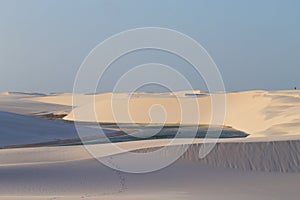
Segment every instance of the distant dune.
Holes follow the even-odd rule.
[[[9,95],[9,92],[0,92],[0,95]]]
[[[194,97],[180,95],[180,104],[174,96],[156,96],[150,95],[144,96],[141,94],[133,96],[127,104],[127,96],[106,94],[96,95],[95,101],[96,119],[93,116],[94,103],[87,104],[88,100],[86,96],[79,97],[77,101],[82,103],[76,105],[77,107],[68,115],[64,118],[65,120],[89,122],[93,121],[107,123],[132,123],[149,124],[153,123],[157,124],[164,123],[172,125],[183,123],[181,120],[181,107],[186,110],[182,111],[190,114],[186,118],[187,123],[211,124],[211,101],[212,95],[216,96],[221,94],[202,95],[204,96]],[[246,92],[226,93],[226,116],[224,126],[230,126],[238,130],[244,131],[252,136],[261,137],[267,137],[277,135],[288,136],[300,134],[300,93],[293,91],[276,91],[272,92],[264,91],[250,91]],[[41,97],[39,101],[65,104],[66,100],[70,103],[70,96],[59,96],[56,98],[52,97]],[[199,106],[199,113],[193,106],[195,98]],[[53,102],[48,99],[53,98]],[[114,100],[112,104],[112,97]]]

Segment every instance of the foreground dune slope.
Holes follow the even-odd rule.
[[[202,147],[203,139],[196,139],[191,145],[189,140],[185,139],[177,139],[171,146],[167,146],[171,141],[170,139],[161,139],[159,140],[137,141],[130,142],[114,143],[119,149],[114,148],[111,144],[102,144],[88,145],[88,149],[81,145],[71,146],[46,147],[32,148],[4,149],[0,151],[0,167],[11,166],[34,165],[70,162],[112,156],[126,156],[126,152],[130,152],[145,153],[156,150],[162,147],[166,146],[160,153],[163,160],[165,156],[172,156],[174,152],[184,152],[180,159],[189,161],[213,167],[234,168],[242,170],[249,170],[271,172],[300,172],[300,144],[299,140],[284,141],[242,142],[236,141],[218,142],[209,154],[204,159],[199,157],[200,148]]]
[[[226,163],[247,166],[246,152],[250,150],[246,148],[241,152],[235,151],[244,149],[238,146],[220,146],[204,160],[198,160],[197,153],[199,149],[197,145],[191,147],[186,154],[170,166],[155,172],[144,174],[129,174],[114,170],[104,165],[93,158],[85,150],[83,146],[33,148],[23,149],[9,149],[0,151],[0,162],[5,164],[0,165],[0,199],[63,199],[130,199],[198,199],[200,195],[203,200],[219,199],[263,199],[267,200],[298,199],[300,178],[299,173],[288,173],[268,172],[257,172],[245,170],[232,169],[216,167],[212,161],[222,162],[227,168]],[[143,145],[139,142],[122,143],[122,147],[142,153],[151,149],[151,145],[144,143],[147,149],[140,149]],[[98,157],[110,155],[112,159],[119,159],[124,154],[113,154],[96,144],[99,149]],[[262,168],[269,162],[264,159],[258,159],[262,163],[256,163]],[[249,148],[257,148],[257,152],[271,145],[267,144],[261,147],[255,146]],[[266,153],[264,158],[271,158],[272,154]],[[242,159],[246,162],[239,164],[235,161]],[[289,147],[284,144],[280,148]]]

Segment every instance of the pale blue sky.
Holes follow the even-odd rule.
[[[112,35],[124,30],[139,27],[152,26],[169,28],[177,30],[191,36],[206,48],[218,66],[223,76],[226,89],[230,91],[256,89],[290,89],[296,86],[300,87],[300,1],[266,0],[221,0],[193,1],[153,0],[149,1],[137,0],[101,1],[83,0],[79,1],[73,0],[18,0],[0,0],[0,91],[29,91],[52,92],[71,92],[75,75],[81,63],[87,54],[100,42]],[[139,64],[148,61],[154,61],[150,54],[142,54],[129,59],[123,63],[138,59]],[[158,61],[162,60],[167,63],[179,66],[180,62],[168,55],[160,55]],[[185,67],[184,62],[179,68],[186,72],[185,76],[190,76],[195,87],[202,87]]]

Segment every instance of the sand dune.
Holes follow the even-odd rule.
[[[278,152],[272,152],[273,145],[265,143],[255,143],[255,146],[242,147],[241,145],[227,144],[223,146],[218,146],[205,160],[199,160],[198,155],[199,145],[192,145],[184,155],[171,166],[156,172],[145,174],[129,174],[110,169],[92,158],[83,146],[53,147],[0,150],[0,195],[0,199],[64,199],[97,199],[101,198],[110,199],[196,199],[200,197],[205,200],[216,199],[254,199],[264,199],[268,200],[297,199],[299,195],[298,187],[300,178],[299,173],[275,173],[276,171],[287,170],[299,171],[299,157],[292,165],[292,157],[299,152],[299,142],[290,145],[298,145],[294,152],[288,152],[294,148],[286,148],[286,143],[278,144],[278,149],[285,149],[278,156],[272,157]],[[148,143],[144,141],[121,143],[122,147],[141,153],[151,150],[155,146],[159,146],[164,144],[162,140]],[[98,156],[111,156],[117,158],[124,155],[111,152],[102,145],[94,145],[98,150]],[[257,154],[262,150],[267,152],[260,156],[252,155],[252,149]],[[181,146],[176,146],[166,149],[165,156],[173,149]],[[249,171],[249,167],[253,170],[272,171],[274,172],[257,172]],[[297,163],[298,168],[283,168],[291,166],[296,166]],[[232,167],[244,170],[227,169]],[[250,161],[246,158],[251,155]],[[144,144],[146,148],[141,149]],[[283,156],[291,155],[287,158]],[[184,143],[183,139],[180,143]]]
[[[117,99],[121,98],[122,99],[127,98],[129,95],[125,93],[119,93],[115,94],[109,93],[105,93],[93,95],[87,94],[78,94],[64,93],[62,94],[56,94],[44,96],[40,97],[41,96],[28,98],[28,100],[39,102],[54,104],[71,106],[73,105],[74,107],[79,106],[90,103],[90,102],[95,100],[96,101],[108,100],[112,98],[112,96]],[[171,93],[150,93],[138,92],[130,95],[135,98],[143,97],[141,98],[150,97],[162,98],[167,97],[185,97],[187,93],[189,95],[194,95],[201,94],[201,93],[200,89],[195,91],[183,91]]]
[[[41,113],[58,112],[70,112],[72,108],[71,106],[60,105],[56,104],[57,105],[40,102],[35,102],[28,99],[39,97],[40,99],[40,95],[33,95],[31,92],[30,94],[20,93],[17,94],[8,92],[8,95],[1,95],[0,98],[0,111],[8,112],[25,115],[32,115]]]
[[[70,106],[72,106],[72,94],[66,93],[68,94],[56,94],[43,97],[35,97],[29,99],[32,101],[41,102],[45,103],[54,104]],[[81,102],[73,106],[77,106],[85,104],[85,103],[90,101],[90,98],[94,98],[90,95],[82,95],[78,94],[78,100],[80,97]]]
[[[0,95],[9,95],[9,92],[0,92]]]
[[[299,199],[300,169],[300,126],[300,91],[250,91],[226,94],[226,112],[225,125],[244,131],[251,135],[245,138],[235,138],[219,139],[214,149],[203,159],[199,159],[199,151],[203,143],[215,142],[213,139],[195,139],[184,154],[174,163],[166,168],[155,172],[144,174],[131,174],[113,170],[97,161],[82,145],[8,149],[0,149],[0,199],[10,200],[33,199],[198,199],[210,200],[215,199],[264,199],[268,200]],[[24,94],[9,94],[0,96],[0,144],[4,145],[17,143],[21,144],[67,138],[71,138],[76,134],[72,123],[41,119],[30,116],[47,113],[69,113],[65,118],[66,120],[87,121],[95,121],[87,112],[94,106],[90,102],[94,95],[78,95],[72,109],[72,94],[60,94],[43,96]],[[175,95],[170,93],[156,94],[135,93],[129,103],[129,111],[134,122],[145,124],[166,122],[171,125],[180,123],[180,107]],[[173,139],[156,139],[115,143],[120,149],[112,148],[111,144],[89,144],[96,158],[125,159],[126,152],[144,153],[157,149],[170,143]],[[186,119],[202,124],[209,124],[211,116],[211,96],[220,94],[193,93],[189,91],[177,93],[177,97],[181,98],[185,112],[189,114]],[[96,95],[97,122],[117,122],[111,110],[116,110],[118,122],[128,123],[132,121],[124,111],[128,94],[119,94],[115,95],[109,93]],[[172,145],[164,149],[162,156],[168,157],[172,152],[180,150],[190,143],[190,139],[179,138],[174,140]],[[199,116],[192,105],[196,99],[200,113],[200,120],[196,121]],[[83,127],[85,133],[94,133],[90,127]],[[116,101],[110,103],[112,98]],[[78,115],[74,118],[75,111]]]
[[[47,164],[45,165],[34,165],[7,167],[0,167],[0,192],[3,199],[64,199],[140,199],[144,200],[155,199],[200,199],[208,200],[217,199],[263,199],[268,200],[297,199],[299,194],[299,174],[279,174],[263,173],[243,172],[235,170],[213,168],[194,162],[179,161],[165,169],[153,173],[145,174],[129,174],[116,171],[109,168],[92,159],[87,159],[89,160]]]
[[[69,115],[64,118],[66,120],[87,121],[94,121],[108,123],[138,123],[145,124],[158,123],[156,124],[164,123],[172,125],[182,123],[181,113],[188,113],[185,118],[188,123],[211,124],[211,98],[221,94],[212,94],[196,98],[192,97],[180,96],[180,103],[176,98],[168,96],[166,97],[153,97],[133,96],[129,102],[127,98],[123,98],[118,97],[112,100],[113,96],[100,96],[96,99],[95,107],[97,118],[93,117],[93,112],[94,105],[93,103],[82,105],[72,111]],[[291,91],[276,91],[272,92],[262,91],[250,91],[246,92],[226,93],[226,117],[224,123],[225,126],[231,126],[236,129],[246,132],[252,137],[267,137],[277,135],[298,135],[300,132],[300,97],[299,92]],[[195,108],[195,98],[198,104],[199,112]]]
[[[180,149],[185,149],[184,145],[189,145],[188,149],[180,158],[180,160],[185,160],[200,163],[198,164],[214,167],[233,168],[241,170],[250,170],[270,172],[300,172],[300,143],[298,140],[284,141],[264,141],[247,143],[236,140],[230,140],[226,142],[219,142],[209,155],[202,159],[199,158],[199,151],[204,139],[196,139],[190,146],[190,141],[185,139],[177,139],[173,144],[165,148],[162,155],[167,156]],[[137,141],[117,143],[118,150],[114,148],[109,144],[99,144],[89,145],[89,149],[93,152],[93,157],[82,145],[70,146],[48,147],[31,148],[5,149],[0,151],[0,166],[11,166],[34,165],[69,162],[109,156],[127,156],[123,153],[130,152],[146,153],[167,145],[171,142],[170,139],[159,140]]]

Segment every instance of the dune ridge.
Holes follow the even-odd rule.
[[[186,149],[185,145],[189,145],[186,152],[178,160],[186,160],[199,163],[200,165],[204,165],[212,167],[229,168],[233,168],[248,171],[283,172],[300,172],[300,140],[280,141],[273,141],[251,142],[252,143],[234,141],[222,142],[217,143],[210,153],[205,158],[199,159],[199,151],[204,141],[199,139],[190,144],[188,140],[182,139],[177,139],[175,143],[170,146],[165,146],[171,141],[166,139],[166,140],[137,141],[129,142],[115,143],[121,149],[117,150],[108,144],[100,144],[90,145],[89,147],[93,152],[93,156],[89,153],[85,147],[80,145],[72,146],[50,147],[29,148],[21,149],[5,149],[0,151],[0,166],[12,166],[37,165],[55,163],[65,163],[83,160],[93,159],[94,157],[99,158],[109,156],[126,156],[126,152],[146,153],[165,147],[160,154],[167,157],[181,148]]]
[[[181,123],[181,107],[186,110],[183,111],[189,114],[186,119],[187,122],[202,124],[211,124],[211,100],[213,95],[217,96],[223,94],[210,94],[202,93],[206,95],[198,97],[179,96],[180,104],[176,98],[169,96],[156,97],[152,96],[149,97],[135,96],[128,101],[128,99],[117,94],[115,99],[112,95],[101,95],[97,96],[95,103],[85,104],[79,106],[73,109],[71,113],[63,119],[73,121],[115,123],[138,123],[143,124],[160,123],[164,123],[173,125]],[[252,137],[265,137],[277,135],[287,136],[300,134],[300,98],[300,91],[248,91],[244,92],[226,93],[226,117],[224,123],[225,126],[229,126],[247,133]],[[195,99],[198,103],[199,113],[193,106]],[[95,105],[96,119],[93,116],[93,109]],[[129,116],[126,109],[129,108]],[[153,107],[158,105],[157,109]]]

